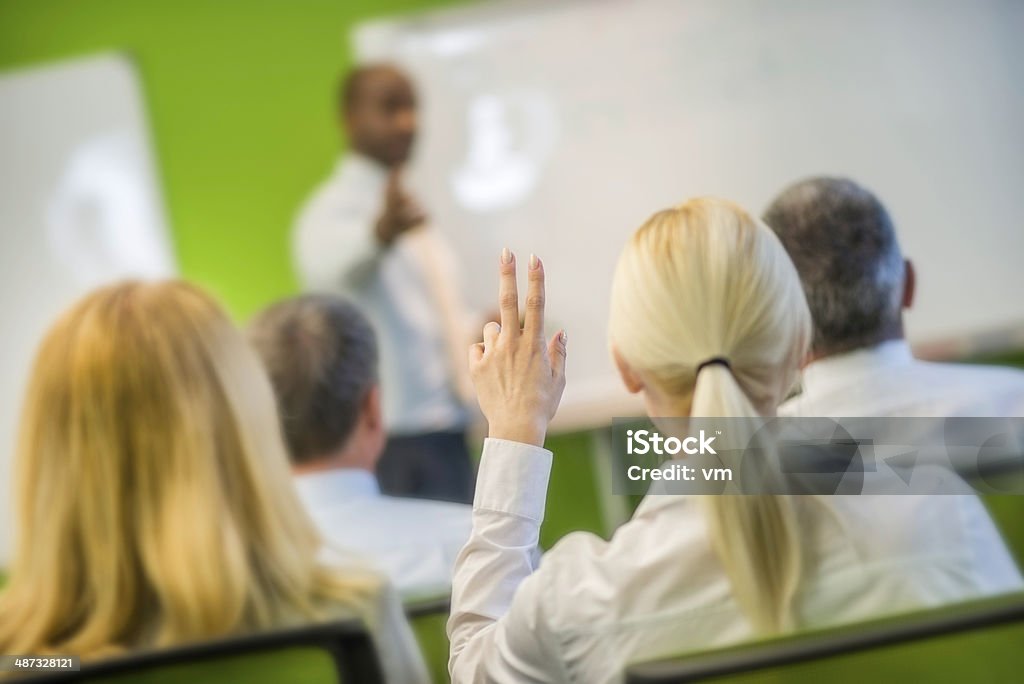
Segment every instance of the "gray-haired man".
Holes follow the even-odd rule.
[[[374,471],[386,442],[378,377],[378,350],[376,337],[368,320],[351,302],[331,294],[311,294],[279,302],[260,313],[249,326],[249,337],[267,370],[275,393],[298,494],[326,539],[343,548],[359,553],[377,564],[405,597],[448,593],[455,557],[470,535],[472,507],[456,503],[398,498],[382,495]]]
[[[916,280],[912,263],[903,257],[890,216],[880,201],[869,190],[845,178],[816,177],[795,183],[778,195],[765,212],[764,219],[779,237],[798,270],[814,321],[811,363],[804,370],[802,392],[779,409],[782,415],[838,417],[874,416],[981,417],[1024,416],[1024,372],[1012,369],[932,363],[915,360],[905,339],[902,312],[913,304]]]

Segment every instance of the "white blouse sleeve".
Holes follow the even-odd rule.
[[[503,440],[486,439],[483,448],[474,503],[472,534],[457,559],[454,571],[451,616],[447,625],[451,647],[449,670],[455,684],[485,681],[545,682],[565,680],[564,666],[559,656],[557,638],[549,632],[543,582],[534,573],[539,563],[538,538],[543,515],[552,455],[546,449]]]

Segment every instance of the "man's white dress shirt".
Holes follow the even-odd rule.
[[[711,546],[697,498],[669,495],[646,497],[630,521],[618,529],[609,542],[583,531],[567,535],[540,559],[537,546],[552,455],[547,449],[490,438],[485,443],[478,476],[471,537],[456,562],[449,633],[451,644],[450,670],[454,682],[618,682],[627,663],[735,643],[753,636],[752,628],[732,596],[729,582]],[[801,628],[826,626],[1021,589],[1022,580],[979,500],[972,496],[920,496],[856,497],[806,497],[798,499],[807,528],[808,572],[794,601]]]
[[[925,362],[914,359],[909,346],[904,340],[894,340],[869,348],[817,360],[804,369],[802,377],[802,392],[781,406],[778,414],[783,416],[806,417],[1024,417],[1024,372],[1011,368]]]
[[[371,321],[378,335],[384,419],[389,433],[399,435],[463,429],[469,416],[460,395],[461,376],[453,363],[455,345],[463,363],[466,346],[448,337],[461,334],[466,323],[452,281],[455,260],[438,233],[424,225],[399,236],[390,247],[381,247],[375,236],[375,224],[383,209],[388,170],[359,154],[349,154],[339,162],[333,174],[321,185],[301,211],[293,237],[293,251],[300,280],[305,290],[343,293],[353,299]]]
[[[300,497],[321,533],[330,544],[366,558],[387,575],[400,594],[406,598],[444,595],[450,591],[453,565],[458,552],[468,539],[472,524],[470,507],[463,504],[382,496],[375,475],[360,469],[337,469],[327,471],[296,476],[295,481]]]

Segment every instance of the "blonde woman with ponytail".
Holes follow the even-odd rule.
[[[505,251],[499,261],[501,322],[486,325],[482,342],[470,349],[470,367],[488,429],[478,476],[472,536],[457,560],[453,582],[450,671],[455,682],[618,682],[628,663],[804,628],[836,623],[1016,588],[1020,576],[978,564],[974,541],[987,548],[999,538],[974,498],[965,497],[648,496],[609,542],[587,533],[570,533],[539,561],[537,544],[552,456],[542,445],[565,384],[566,333],[544,340],[544,266],[535,256],[530,259],[524,323],[520,329],[515,256]],[[609,331],[612,354],[628,391],[641,394],[651,417],[771,417],[794,383],[811,338],[811,320],[797,273],[778,239],[767,227],[732,202],[703,197],[654,214],[633,236],[622,253],[613,281]]]
[[[89,659],[301,624],[307,621],[362,617],[373,632],[386,674],[395,682],[426,681],[425,669],[393,591],[377,575],[353,565],[333,564],[293,491],[271,388],[260,363],[222,309],[199,289],[180,282],[120,284],[93,292],[62,316],[42,341],[30,379],[21,423],[14,486],[16,505],[16,546],[8,584],[0,599],[0,652],[77,655]]]

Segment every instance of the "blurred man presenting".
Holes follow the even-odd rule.
[[[342,292],[352,298],[369,317],[379,336],[384,420],[390,437],[377,469],[382,490],[387,494],[467,502],[472,498],[472,470],[465,441],[469,381],[464,367],[470,327],[453,281],[454,260],[444,241],[426,224],[426,215],[403,184],[403,167],[410,155],[417,131],[417,101],[410,79],[395,67],[384,64],[358,67],[342,82],[339,105],[340,120],[349,137],[351,152],[340,160],[332,176],[320,186],[301,212],[292,240],[298,273],[306,290]]]

